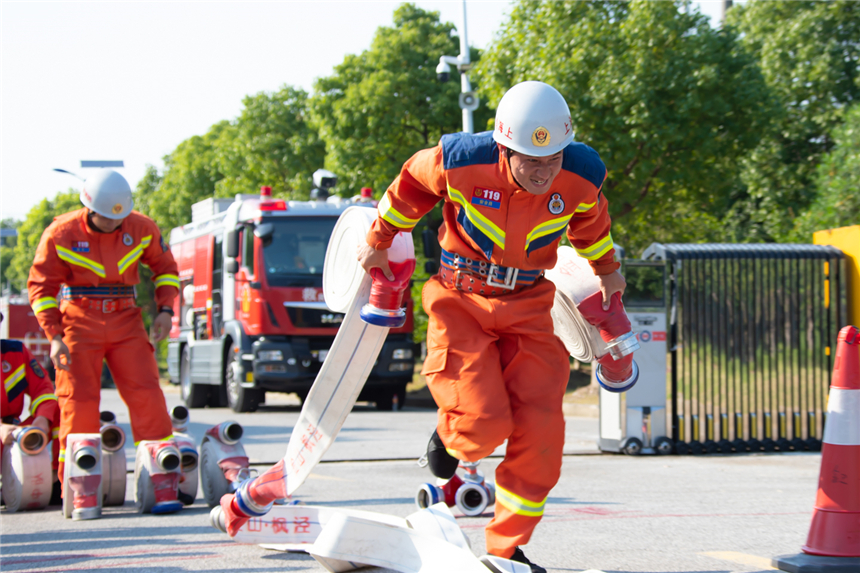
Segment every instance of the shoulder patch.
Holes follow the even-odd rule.
[[[562,169],[573,173],[580,176],[592,183],[596,188],[600,189],[606,176],[607,170],[598,153],[590,147],[582,143],[574,142],[564,149]]]
[[[445,170],[473,165],[490,164],[498,163],[499,159],[498,147],[492,136],[492,132],[488,131],[476,134],[470,134],[463,132],[444,135],[440,141],[443,151],[443,166]]]
[[[40,364],[35,359],[30,360],[30,366],[33,371],[37,377],[45,379],[46,375]]]
[[[11,352],[23,352],[23,343],[17,340],[3,339],[0,342],[0,352],[4,353]]]

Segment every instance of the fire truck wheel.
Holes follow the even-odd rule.
[[[406,385],[404,384],[393,389],[381,389],[375,396],[375,401],[377,410],[384,411],[400,410],[404,407],[406,399]]]
[[[195,384],[191,382],[190,363],[191,348],[186,344],[183,348],[180,359],[180,383],[181,397],[188,408],[201,408],[206,406],[209,400],[210,386],[201,384]]]
[[[228,351],[227,359],[225,363],[224,376],[224,383],[226,390],[228,404],[232,410],[238,413],[256,411],[264,396],[264,392],[254,388],[243,388],[240,383],[242,370],[240,357],[232,347]]]

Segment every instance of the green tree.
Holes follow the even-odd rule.
[[[7,271],[7,279],[17,291],[22,292],[26,290],[27,279],[43,232],[51,223],[55,217],[77,209],[83,208],[78,190],[70,189],[65,192],[60,192],[52,199],[44,199],[30,210],[25,219],[18,228],[18,240]]]
[[[738,216],[748,227],[743,233],[755,238],[769,240],[786,240],[800,236],[792,231],[797,217],[816,201],[816,179],[817,167],[823,155],[831,150],[834,144],[833,130],[842,123],[847,107],[860,98],[860,3],[838,0],[831,2],[804,1],[788,2],[754,1],[731,8],[728,21],[741,31],[743,44],[758,60],[765,79],[780,101],[781,113],[765,132],[766,136],[744,162],[743,178],[747,188]]]
[[[194,136],[180,143],[175,150],[164,158],[165,166],[163,177],[158,181],[157,170],[154,177],[149,168],[142,182],[145,188],[138,186],[136,193],[140,200],[144,213],[153,218],[165,234],[172,228],[190,221],[192,204],[215,194],[216,183],[223,178],[216,161],[217,152],[216,147],[220,135],[231,127],[229,121],[222,121],[212,126],[208,132],[202,136]]]
[[[398,174],[404,162],[418,150],[435,145],[443,134],[462,130],[462,116],[458,101],[460,86],[458,81],[437,82],[435,71],[440,56],[459,54],[459,40],[452,33],[454,25],[440,22],[438,12],[427,12],[412,4],[403,4],[394,11],[394,27],[379,27],[370,48],[359,55],[349,55],[335,69],[333,75],[317,80],[311,103],[312,116],[327,147],[326,167],[339,175],[341,195],[352,195],[361,187],[370,185],[380,196]],[[475,114],[475,125],[482,126],[490,115],[485,105]],[[478,61],[479,51],[471,50],[472,61]]]
[[[217,195],[227,197],[240,193],[255,193],[263,185],[271,186],[275,196],[303,199],[307,198],[312,186],[312,173],[324,164],[325,148],[316,131],[308,125],[307,92],[285,85],[280,91],[270,94],[262,92],[243,100],[244,108],[238,120],[222,133],[216,144],[218,169],[224,176],[216,185]]]
[[[772,99],[753,58],[742,50],[732,29],[713,30],[703,15],[685,10],[685,2],[627,2],[569,1],[545,2],[526,0],[520,2],[477,67],[485,94],[494,106],[510,86],[523,80],[542,80],[558,88],[569,103],[577,139],[597,149],[608,168],[608,178],[604,186],[613,219],[613,237],[633,254],[651,242],[717,240],[723,236],[721,220],[730,207],[737,184],[737,161],[757,145],[762,130],[774,113]]]
[[[832,131],[834,146],[830,153],[823,155],[817,169],[815,178],[816,198],[809,209],[799,220],[795,229],[794,238],[799,241],[810,242],[812,233],[819,230],[860,224],[860,104],[855,104],[845,115],[843,124]]]
[[[179,144],[175,150],[164,158],[165,168],[161,178],[154,168],[149,170],[136,191],[143,212],[155,219],[164,233],[191,220],[191,204],[210,197],[231,197],[238,193],[258,193],[262,185],[272,186],[275,196],[299,199],[307,198],[312,185],[312,172],[323,165],[324,148],[314,130],[309,127],[307,120],[307,93],[285,85],[280,91],[272,93],[263,92],[244,98],[242,114],[234,121],[224,120],[212,126],[206,134],[189,138]]]
[[[5,289],[12,286],[7,277],[7,273],[17,242],[17,237],[8,237],[3,239],[2,244],[0,244],[0,289]],[[9,229],[16,230],[20,227],[21,221],[10,218],[0,220],[0,229]],[[13,288],[16,294],[19,290]]]

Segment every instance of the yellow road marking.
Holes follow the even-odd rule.
[[[732,551],[719,551],[717,552],[704,552],[699,554],[722,560],[769,570],[777,570],[771,564],[771,559]]]

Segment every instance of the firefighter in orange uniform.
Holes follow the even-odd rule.
[[[56,392],[60,408],[60,457],[59,472],[62,477],[66,438],[70,433],[98,433],[100,427],[99,410],[102,363],[106,359],[121,397],[128,407],[135,444],[143,440],[165,440],[172,436],[171,421],[159,382],[157,363],[135,299],[134,285],[139,282],[138,263],[144,263],[152,269],[158,313],[152,324],[152,341],[158,342],[167,336],[171,327],[172,304],[180,289],[177,266],[154,221],[133,210],[132,192],[126,180],[115,171],[104,169],[86,180],[80,196],[85,208],[57,217],[43,233],[28,280],[30,303],[51,344],[50,357],[56,369]],[[62,285],[62,303],[57,303]]]
[[[47,377],[43,368],[20,341],[2,339],[0,343],[0,380],[3,386],[3,390],[0,396],[0,414],[2,421],[0,428],[0,458],[4,448],[11,446],[14,432],[18,427],[33,426],[40,428],[52,441],[53,494],[50,503],[58,504],[60,500],[60,488],[57,475],[59,448],[57,442],[59,427],[59,408],[53,385]],[[25,394],[30,400],[29,410],[30,416],[22,421],[21,416],[23,411]],[[4,318],[0,312],[0,322]]]
[[[550,312],[556,288],[542,273],[556,264],[558,243],[565,232],[576,251],[590,262],[601,283],[605,309],[613,293],[623,291],[626,284],[615,263],[607,201],[600,191],[607,171],[595,150],[574,141],[569,109],[560,93],[543,82],[524,82],[511,88],[499,103],[493,133],[445,135],[435,148],[420,151],[407,161],[378,206],[379,215],[358,255],[364,269],[379,268],[392,280],[386,251],[397,232],[410,231],[441,198],[444,203],[439,239],[443,250],[440,273],[426,281],[422,300],[428,315],[427,352],[423,373],[439,408],[437,426],[428,446],[428,464],[437,478],[450,479],[461,461],[478,462],[507,440],[506,456],[495,472],[496,493],[495,516],[485,529],[488,553],[529,564],[534,573],[546,570],[526,559],[520,546],[528,542],[543,513],[548,493],[559,479],[564,441],[562,401],[569,375],[568,353],[554,333]]]

